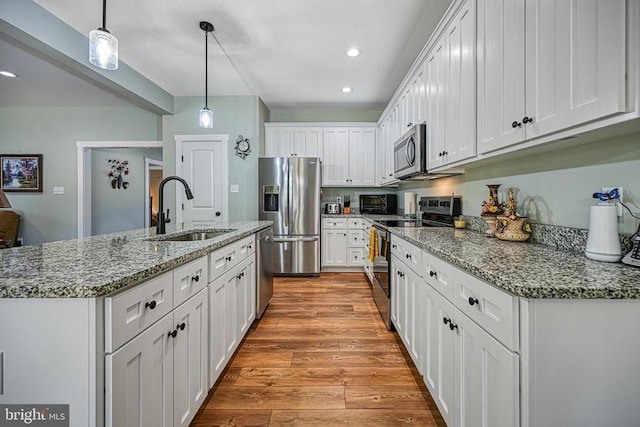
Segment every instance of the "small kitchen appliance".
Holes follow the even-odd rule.
[[[326,204],[325,205],[325,214],[340,214],[341,212],[340,204],[338,203],[328,203]]]
[[[397,198],[395,194],[363,194],[359,196],[359,209],[361,213],[366,214],[391,215],[396,214],[397,206]]]
[[[593,198],[600,198],[601,201],[598,205],[590,207],[589,228],[588,236],[585,254],[588,258],[599,261],[610,262],[618,262],[622,257],[620,241],[618,233],[617,214],[617,207],[614,202],[614,198],[607,193],[594,193]]]

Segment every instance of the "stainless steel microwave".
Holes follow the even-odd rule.
[[[426,162],[427,153],[426,124],[419,124],[414,126],[402,136],[399,140],[394,143],[394,177],[397,179],[406,179],[427,173]]]

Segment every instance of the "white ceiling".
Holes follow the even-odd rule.
[[[107,29],[119,39],[120,60],[175,96],[204,96],[204,33],[198,26],[199,21],[206,20],[214,24],[216,36],[232,62],[228,60],[213,38],[209,38],[209,95],[256,95],[261,97],[270,109],[297,109],[382,110],[449,5],[451,0],[109,0],[107,8]],[[19,91],[0,78],[0,106],[49,106],[53,103],[84,106],[98,99],[97,105],[121,105],[124,100],[54,66],[0,37],[0,68],[15,68],[21,75]],[[102,0],[34,0],[40,5],[84,35],[101,25]],[[345,50],[354,46],[363,50],[362,56],[355,58],[346,57]],[[340,89],[344,86],[353,87],[353,93],[343,94]]]

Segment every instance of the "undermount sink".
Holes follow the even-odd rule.
[[[164,241],[199,241],[206,240],[220,236],[237,230],[233,229],[227,229],[225,230],[201,231],[167,237],[161,237],[157,240]]]

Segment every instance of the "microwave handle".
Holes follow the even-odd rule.
[[[407,142],[407,144],[405,148],[405,154],[407,162],[409,166],[412,166],[415,160],[415,142],[413,137],[411,137]],[[413,149],[413,153],[411,156],[409,152],[411,146]]]

